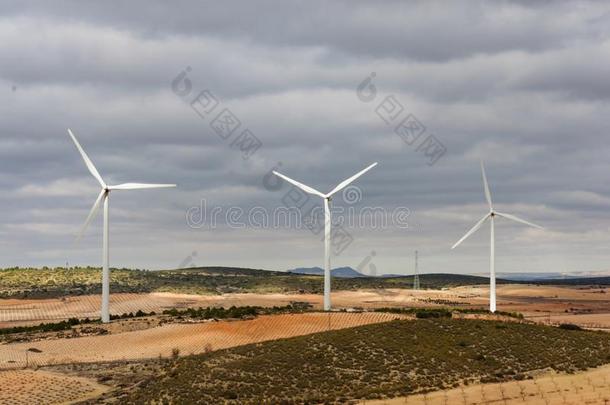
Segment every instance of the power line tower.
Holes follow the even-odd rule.
[[[419,290],[420,288],[420,284],[418,266],[418,252],[416,249],[415,254],[415,263],[414,274],[413,289],[415,290]]]

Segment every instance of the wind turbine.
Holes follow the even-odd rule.
[[[127,190],[142,189],[165,188],[176,187],[176,184],[156,184],[126,183],[114,186],[107,185],[104,181],[88,156],[70,129],[68,129],[68,132],[91,174],[95,177],[100,184],[102,189],[77,237],[76,241],[80,240],[89,224],[99,209],[102,199],[104,204],[103,231],[103,261],[102,284],[102,292],[101,315],[102,322],[107,323],[110,321],[109,307],[109,208],[109,200],[110,192],[114,190]]]
[[[501,217],[528,225],[535,228],[544,229],[540,226],[529,222],[510,214],[500,213],[493,208],[491,196],[487,180],[483,162],[481,160],[481,168],[485,195],[489,208],[489,212],[480,220],[457,242],[451,247],[454,249],[475,232],[489,219],[490,221],[491,236],[490,241],[490,312],[496,312],[496,288],[495,265],[495,217]]]
[[[331,284],[330,242],[331,226],[331,218],[330,203],[334,194],[343,189],[378,164],[377,161],[360,172],[342,182],[338,185],[330,192],[328,194],[324,194],[308,186],[294,180],[274,170],[273,174],[285,180],[306,192],[324,198],[325,218],[325,257],[324,280],[324,311],[331,311],[331,300],[330,296]]]

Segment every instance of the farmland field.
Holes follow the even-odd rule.
[[[610,337],[609,333],[570,330],[524,323],[457,319],[397,320],[401,315],[381,313],[307,313],[258,316],[254,319],[196,323],[175,323],[144,327],[152,318],[128,319],[111,323],[108,335],[64,339],[50,338],[0,345],[0,357],[7,368],[24,368],[25,350],[35,348],[38,352],[29,354],[29,364],[40,369],[0,372],[0,387],[18,378],[22,403],[34,402],[40,397],[53,399],[50,403],[64,402],[74,397],[103,396],[89,403],[110,402],[145,402],[169,395],[178,403],[190,401],[195,394],[201,397],[201,403],[215,402],[212,398],[233,403],[261,403],[262,398],[271,398],[269,403],[281,403],[280,398],[293,398],[296,402],[323,401],[335,395],[340,401],[382,399],[391,403],[428,403],[461,394],[467,401],[485,393],[484,402],[500,394],[511,400],[519,387],[531,393],[529,400],[558,394],[545,381],[533,383],[529,378],[551,373],[551,378],[569,378],[571,386],[560,393],[565,396],[580,394],[589,383],[601,390],[606,379],[578,377],[588,368],[610,363]],[[194,384],[205,392],[181,389]],[[58,384],[54,384],[57,376],[67,377]],[[64,392],[58,393],[55,387],[63,384]]]
[[[223,401],[230,403],[280,403],[285,397],[300,403],[363,401],[377,403],[491,403],[498,400],[510,403],[527,401],[545,403],[549,398],[603,400],[602,396],[583,396],[586,389],[603,390],[607,381],[590,368],[610,363],[610,290],[606,284],[546,285],[501,282],[498,287],[498,316],[486,312],[489,291],[486,278],[465,276],[425,275],[420,291],[411,289],[412,279],[402,277],[383,279],[333,279],[332,307],[341,312],[322,313],[322,278],[250,269],[206,268],[163,272],[113,270],[110,311],[115,316],[125,316],[108,324],[99,323],[99,271],[95,269],[0,270],[0,386],[20,388],[12,403],[56,403],[85,400],[89,403],[142,402],[172,397],[178,403],[197,399],[204,403]],[[433,310],[452,315],[454,319],[415,320],[416,312]],[[591,332],[536,325],[570,324],[607,332]],[[190,316],[186,309],[213,308],[209,317]],[[236,316],[224,316],[222,310],[235,307]],[[182,389],[194,385],[203,391]],[[261,309],[255,315],[251,306]]]
[[[506,284],[498,287],[498,310],[523,313],[527,319],[541,323],[573,323],[592,328],[610,329],[610,288],[594,286],[547,286]],[[322,296],[318,294],[300,293],[230,293],[207,295],[158,292],[154,293],[112,293],[111,298],[110,313],[119,314],[139,311],[158,312],[172,308],[219,306],[225,307],[254,305],[261,306],[283,306],[295,301],[308,302],[316,309],[322,309]],[[374,289],[334,291],[332,295],[333,304],[336,308],[427,307],[485,308],[488,304],[488,286],[471,285],[436,290],[386,289]],[[0,328],[18,325],[71,318],[99,318],[100,295],[84,295],[71,297],[35,299],[0,299]]]
[[[13,370],[9,371],[0,371],[0,405],[20,405],[43,404],[71,403],[97,397],[108,390],[108,387],[97,383],[93,380],[40,370]]]
[[[570,331],[544,326],[486,321],[445,319],[439,320],[395,321],[244,346],[201,355],[189,356],[167,363],[161,377],[151,379],[128,394],[128,401],[143,402],[172,398],[176,402],[198,401],[202,403],[217,401],[248,404],[279,403],[283,400],[298,403],[318,403],[326,401],[398,397],[422,391],[431,391],[469,384],[527,380],[533,371],[546,369],[571,373],[610,363],[610,336],[603,332]]]
[[[335,313],[331,314],[315,313],[294,314],[263,316],[250,320],[209,322],[186,324],[171,324],[139,330],[65,339],[49,339],[31,342],[4,344],[0,346],[0,368],[12,368],[25,365],[25,353],[28,348],[36,348],[42,352],[29,354],[30,364],[43,365],[142,359],[171,356],[172,350],[177,349],[183,354],[202,353],[208,350],[215,350],[264,341],[308,334],[329,330],[345,328],[387,321],[401,317],[400,315],[380,313]]]

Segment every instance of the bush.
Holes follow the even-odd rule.
[[[184,316],[195,319],[241,319],[266,314],[273,314],[297,312],[302,312],[304,307],[301,305],[296,309],[294,304],[281,307],[276,306],[268,308],[256,306],[245,306],[239,307],[233,306],[227,309],[223,307],[189,308],[183,310],[179,310],[174,308],[162,311],[164,315],[170,315],[179,319]]]
[[[449,310],[445,309],[419,309],[421,310],[416,310],[416,318],[420,319],[437,318],[451,318],[452,314]]]
[[[573,324],[567,323],[563,323],[559,325],[559,328],[566,330],[583,330],[580,326]]]
[[[0,335],[5,335],[18,333],[33,332],[51,332],[69,330],[73,326],[85,323],[75,318],[71,318],[68,320],[55,323],[42,323],[38,325],[34,326],[23,326],[0,329]]]

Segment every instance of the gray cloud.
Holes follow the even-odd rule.
[[[488,234],[484,231],[455,252],[447,249],[485,210],[477,160],[485,156],[491,185],[498,207],[544,224],[549,230],[542,233],[503,223],[498,228],[499,271],[606,269],[608,233],[610,152],[607,143],[610,90],[607,85],[610,7],[603,3],[541,2],[450,3],[440,2],[227,2],[219,3],[181,2],[82,3],[68,2],[7,2],[0,19],[0,96],[0,151],[1,265],[99,264],[100,225],[96,222],[80,246],[71,242],[97,194],[97,187],[67,136],[66,127],[72,127],[107,181],[179,182],[179,190],[115,193],[112,198],[112,265],[155,268],[174,267],[196,250],[198,265],[235,265],[279,269],[320,264],[322,255],[320,239],[306,230],[192,229],[186,225],[186,210],[205,201],[222,206],[277,208],[287,187],[273,193],[263,188],[262,177],[281,161],[281,171],[325,191],[370,162],[379,160],[380,166],[357,182],[363,191],[363,205],[411,208],[410,229],[350,229],[356,242],[333,263],[356,266],[373,250],[379,272],[404,273],[410,270],[410,250],[421,250],[423,271],[476,272],[486,271]],[[245,160],[210,128],[187,103],[202,89],[210,89],[264,144],[252,158]],[[447,154],[431,168],[413,146],[406,145],[374,112],[387,95],[395,95],[407,113],[412,113],[447,146]],[[193,93],[183,101],[171,91],[170,82],[189,65]],[[356,87],[373,71],[378,94],[374,102],[362,103],[356,95]]]

